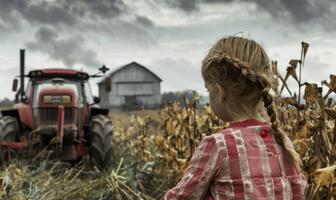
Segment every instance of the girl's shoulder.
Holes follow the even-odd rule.
[[[223,129],[209,136],[208,135],[208,139],[211,139],[216,141],[216,143],[221,142],[221,141],[226,143],[226,145],[231,145],[237,143],[241,143],[254,141],[259,139],[263,141],[271,142],[273,139],[273,130],[269,124],[264,124],[262,125],[258,125],[230,127],[225,129]]]
[[[232,145],[238,141],[247,141],[256,139],[256,137],[262,137],[262,140],[272,140],[272,134],[268,134],[273,132],[272,128],[271,128],[270,124],[266,123],[262,124],[254,124],[235,126],[230,127],[223,129],[220,130],[215,133],[212,134],[204,137],[203,138],[201,143],[205,144],[206,143],[212,143],[210,144],[218,147],[221,148]],[[265,136],[264,134],[266,134],[266,138]]]
[[[217,132],[203,137],[201,142],[200,143],[198,147],[199,149],[202,146],[206,146],[219,147],[223,146],[223,144],[225,139],[224,135],[226,134],[230,134],[231,130],[225,129],[223,129]]]
[[[225,135],[230,135],[234,134],[234,132],[238,129],[234,128],[224,128],[226,129],[222,129],[216,132],[217,133],[213,133],[210,135],[206,136],[202,138],[202,142],[209,141],[213,141],[217,143],[223,140],[225,140]]]
[[[225,136],[234,134],[233,133],[233,129],[227,128],[228,129],[223,129],[217,132],[210,135],[206,136],[202,138],[201,144],[207,144],[211,143],[212,146],[215,146],[219,148],[223,148],[224,147],[226,142],[225,143],[226,138]]]
[[[270,134],[274,132],[271,126],[271,123],[265,122],[263,123],[256,124],[238,125],[234,125],[225,129],[220,130],[217,134],[221,134],[225,136],[244,137],[244,136],[253,137],[257,134],[257,135],[262,134],[260,135],[264,134],[262,132],[266,133],[270,133]]]
[[[224,135],[228,134],[232,134],[232,129],[230,128],[224,128],[226,129],[222,129],[218,131],[215,133],[213,133],[210,135],[203,137],[202,141],[207,141],[212,140],[217,142],[221,142],[219,141],[224,140]]]

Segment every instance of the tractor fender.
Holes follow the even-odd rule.
[[[109,112],[109,109],[102,108],[98,107],[91,107],[90,112],[89,118],[90,120],[93,116],[100,115],[108,116]]]
[[[31,129],[33,128],[33,120],[32,111],[29,105],[21,105],[21,102],[14,107],[14,108],[1,111],[3,117],[4,116],[11,116],[17,119],[18,122],[20,127],[20,130],[24,130],[28,128]]]

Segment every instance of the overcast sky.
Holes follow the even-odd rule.
[[[133,61],[143,64],[163,79],[162,86],[162,91],[172,91],[188,89],[194,89],[206,95],[200,71],[201,61],[211,46],[218,39],[225,36],[238,34],[255,40],[263,45],[272,60],[278,60],[280,71],[284,72],[289,60],[300,56],[301,40],[310,43],[305,67],[303,71],[303,81],[312,82],[319,82],[325,79],[329,80],[329,74],[336,73],[336,1],[330,0],[222,0],[99,0],[0,0],[0,80],[1,88],[0,99],[6,97],[13,98],[14,94],[10,91],[13,77],[19,73],[19,48],[25,48],[27,70],[49,67],[64,67],[87,70],[93,74],[103,63],[112,69]]]

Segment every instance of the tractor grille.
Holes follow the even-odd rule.
[[[58,112],[58,108],[38,108],[39,118],[40,125],[56,125],[57,123]],[[75,108],[64,108],[64,124],[76,124],[77,114],[77,109]]]

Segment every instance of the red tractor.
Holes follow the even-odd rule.
[[[24,62],[24,50],[20,50],[20,57],[21,62],[20,71],[20,87],[17,92],[18,79],[14,79],[13,84],[13,91],[17,91],[16,100],[17,102],[12,109],[2,111],[2,118],[0,118],[0,159],[8,160],[15,154],[22,154],[34,157],[45,157],[46,152],[54,152],[61,160],[72,161],[78,161],[85,155],[89,154],[90,159],[99,169],[105,169],[111,165],[112,157],[112,124],[111,120],[108,116],[108,109],[99,108],[96,104],[100,101],[98,97],[93,97],[88,80],[95,77],[102,77],[98,74],[90,75],[84,72],[70,69],[45,69],[30,71],[26,76]],[[105,91],[110,92],[110,81],[106,81]],[[104,66],[99,70],[104,74],[109,69]],[[30,78],[26,87],[24,83],[26,78]]]

